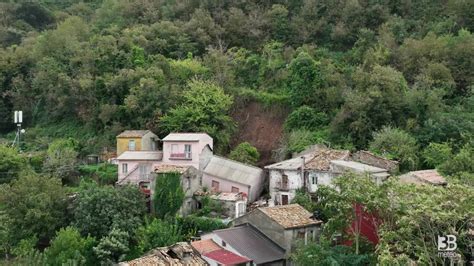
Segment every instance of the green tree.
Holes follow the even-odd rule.
[[[131,234],[142,224],[146,209],[145,198],[144,194],[136,187],[128,186],[115,188],[110,186],[99,186],[94,183],[90,185],[82,185],[76,197],[73,211],[74,215],[72,225],[76,227],[83,235],[90,235],[97,238],[107,235],[111,228],[116,228]]]
[[[413,263],[431,265],[446,263],[444,258],[437,256],[437,236],[441,235],[452,234],[457,236],[457,253],[464,258],[470,254],[468,233],[469,229],[468,225],[474,214],[473,206],[474,202],[474,192],[472,187],[451,183],[446,187],[409,185],[393,182],[385,195],[391,199],[391,206],[386,215],[384,222],[379,230],[380,241],[377,248],[378,262],[382,265],[391,265]]]
[[[222,150],[226,149],[229,143],[231,135],[235,126],[231,118],[228,114],[230,108],[233,102],[233,97],[225,94],[222,88],[211,82],[198,80],[193,80],[188,83],[189,89],[184,92],[183,99],[183,103],[175,108],[171,109],[166,115],[161,118],[160,126],[164,132],[206,132],[216,140],[217,147]]]
[[[298,129],[314,130],[318,130],[322,128],[327,126],[329,122],[329,117],[325,113],[319,112],[315,109],[307,106],[301,106],[289,114],[285,122],[284,126],[287,131],[290,131]]]
[[[291,62],[288,68],[289,72],[288,83],[288,87],[290,91],[292,106],[297,107],[302,105],[317,106],[322,104],[320,97],[323,85],[322,76],[319,65],[307,52],[300,52]]]
[[[412,170],[416,169],[419,163],[418,154],[418,146],[415,138],[406,132],[397,128],[385,127],[380,130],[374,133],[374,138],[370,144],[370,150],[376,153],[398,160],[400,163],[400,170]]]
[[[113,228],[108,234],[100,239],[99,244],[95,247],[93,249],[96,255],[100,261],[102,265],[113,265],[125,258],[126,254],[130,251],[129,244],[130,237],[127,232],[116,228]]]
[[[370,259],[370,255],[366,254],[354,254],[350,247],[344,246],[332,246],[330,241],[324,238],[320,239],[319,243],[310,243],[297,249],[295,253],[292,254],[292,257],[297,265],[309,266],[315,264],[316,261],[318,265],[328,266],[343,265],[370,265],[371,261]]]
[[[5,147],[7,146],[0,145],[0,184],[9,182],[14,179],[18,177],[20,171],[26,167],[26,163],[24,159],[19,155],[17,151],[11,148]]]
[[[44,165],[44,170],[50,173],[54,176],[67,181],[71,181],[76,174],[77,159],[78,153],[76,150],[78,145],[76,140],[72,139],[57,139],[50,144],[47,151],[47,157],[46,161]]]
[[[49,265],[62,265],[69,262],[74,262],[81,265],[85,264],[89,265],[93,265],[94,261],[94,255],[92,249],[96,242],[95,238],[89,237],[83,238],[75,227],[67,227],[59,230],[56,234],[55,238],[53,238],[48,248],[44,252],[47,258]]]
[[[0,205],[7,216],[11,219],[12,225],[13,239],[11,240],[15,245],[21,239],[37,235],[41,241],[50,240],[54,235],[55,231],[65,224],[66,220],[66,195],[59,179],[52,177],[43,176],[29,172],[22,172],[18,179],[14,180],[9,184],[4,184],[0,186]]]
[[[297,189],[295,196],[292,201],[291,203],[296,203],[302,206],[311,213],[315,211],[317,207],[315,203],[313,201],[310,194],[301,189],[299,189],[298,191]]]
[[[391,123],[396,125],[401,124],[404,117],[403,111],[405,94],[407,90],[407,83],[401,73],[390,67],[376,65],[371,70],[367,71],[359,69],[352,75],[355,83],[355,90],[349,93],[343,106],[332,122],[332,134],[335,138],[349,136],[357,147],[365,147],[370,138],[373,131],[378,130],[384,125]]]
[[[464,173],[462,172],[469,173],[474,173],[474,148],[472,144],[466,144],[456,155],[452,156],[446,160],[441,163],[438,167],[441,172],[446,175],[454,175]]]
[[[176,222],[157,219],[153,219],[151,222],[147,221],[146,224],[138,228],[136,233],[136,237],[138,244],[138,249],[143,253],[157,247],[169,246],[170,245],[183,240],[183,235],[182,235],[180,226]]]
[[[154,211],[159,218],[172,217],[178,212],[182,205],[184,201],[184,192],[181,183],[181,174],[177,173],[165,173],[163,174],[158,174],[156,178],[155,185],[155,191],[153,200],[154,204]]]
[[[231,159],[244,163],[252,165],[256,165],[256,164],[260,158],[260,155],[257,149],[249,143],[247,142],[243,142],[238,145],[230,152],[229,157]]]
[[[383,184],[379,186],[368,176],[360,176],[355,174],[349,173],[336,178],[333,182],[333,186],[322,186],[318,191],[319,202],[317,207],[322,210],[322,214],[328,219],[324,227],[324,235],[331,239],[334,234],[341,234],[346,237],[349,233],[349,237],[353,239],[354,250],[355,254],[360,254],[363,241],[361,233],[362,219],[356,212],[355,204],[360,204],[365,212],[374,213],[376,212],[382,215],[387,211],[390,204],[389,198],[387,198],[386,189],[387,185]]]
[[[435,168],[447,161],[451,159],[453,155],[452,150],[448,143],[430,143],[423,151],[422,155],[424,161],[427,166]]]

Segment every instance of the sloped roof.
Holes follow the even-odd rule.
[[[203,172],[213,176],[238,183],[247,185],[253,182],[251,181],[253,180],[262,178],[263,170],[259,168],[232,160],[218,156],[213,155],[208,164],[204,167]]]
[[[149,132],[152,132],[149,130],[125,130],[116,137],[119,138],[138,138],[142,137]]]
[[[147,253],[147,255],[141,257],[130,261],[118,263],[123,266],[144,266],[167,265],[209,265],[205,260],[201,258],[199,253],[193,249],[191,245],[185,242],[179,242],[169,247],[165,247],[157,248]]]
[[[220,249],[207,253],[203,254],[203,257],[204,256],[218,262],[219,264],[226,265],[234,265],[251,261],[251,260],[245,257],[241,256],[238,255],[230,251],[224,249]]]
[[[267,263],[284,259],[285,250],[251,225],[246,224],[240,226],[219,230],[215,230],[213,233],[220,237],[223,240],[230,246],[238,252],[258,264]]]
[[[157,173],[167,173],[174,172],[181,173],[181,174],[187,171],[188,168],[192,166],[180,165],[161,164],[154,166],[154,172]]]
[[[380,173],[383,173],[388,171],[386,169],[380,168],[365,164],[357,162],[352,161],[336,160],[332,160],[330,163],[334,165],[346,168],[353,170],[357,172]]]
[[[312,214],[308,211],[298,204],[291,204],[289,205],[281,205],[272,207],[268,207],[258,208],[257,210],[262,212],[271,219],[286,229],[292,228],[305,227],[311,225],[315,225],[323,223],[317,220],[311,219]]]
[[[305,165],[305,169],[316,170],[326,171],[330,169],[330,162],[333,160],[344,160],[348,159],[350,155],[350,151],[346,150],[319,149],[321,150],[318,150],[313,153],[314,157],[306,162]]]
[[[161,161],[162,159],[163,153],[160,151],[125,151],[116,159],[119,160],[142,160],[157,161]]]
[[[199,141],[203,138],[210,138],[212,139],[208,134],[204,133],[169,133],[164,139],[163,137],[163,141]]]
[[[447,183],[444,177],[439,174],[437,170],[433,169],[430,170],[412,171],[399,177],[400,181],[404,183],[425,184],[439,185],[443,185],[447,184]]]
[[[193,247],[201,254],[203,254],[218,250],[223,249],[211,239],[205,239],[207,240],[203,240],[195,241],[191,242],[192,247]]]
[[[347,150],[336,150],[324,148],[313,148],[313,149],[295,158],[279,162],[265,167],[267,169],[295,170],[301,168],[304,157],[305,163],[305,169],[313,170],[326,171],[330,169],[330,161],[338,159],[343,160],[348,159],[351,153]]]

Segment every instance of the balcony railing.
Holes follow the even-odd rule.
[[[146,174],[139,174],[139,177],[140,181],[151,181],[154,176],[154,173],[148,173]]]
[[[170,159],[181,160],[191,160],[192,158],[192,153],[190,152],[186,152],[184,153],[171,153],[170,155]]]

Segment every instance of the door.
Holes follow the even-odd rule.
[[[288,205],[288,195],[281,195],[282,205]]]

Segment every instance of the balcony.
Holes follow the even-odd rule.
[[[190,152],[186,152],[184,153],[171,153],[169,159],[172,160],[192,160],[192,153]]]

